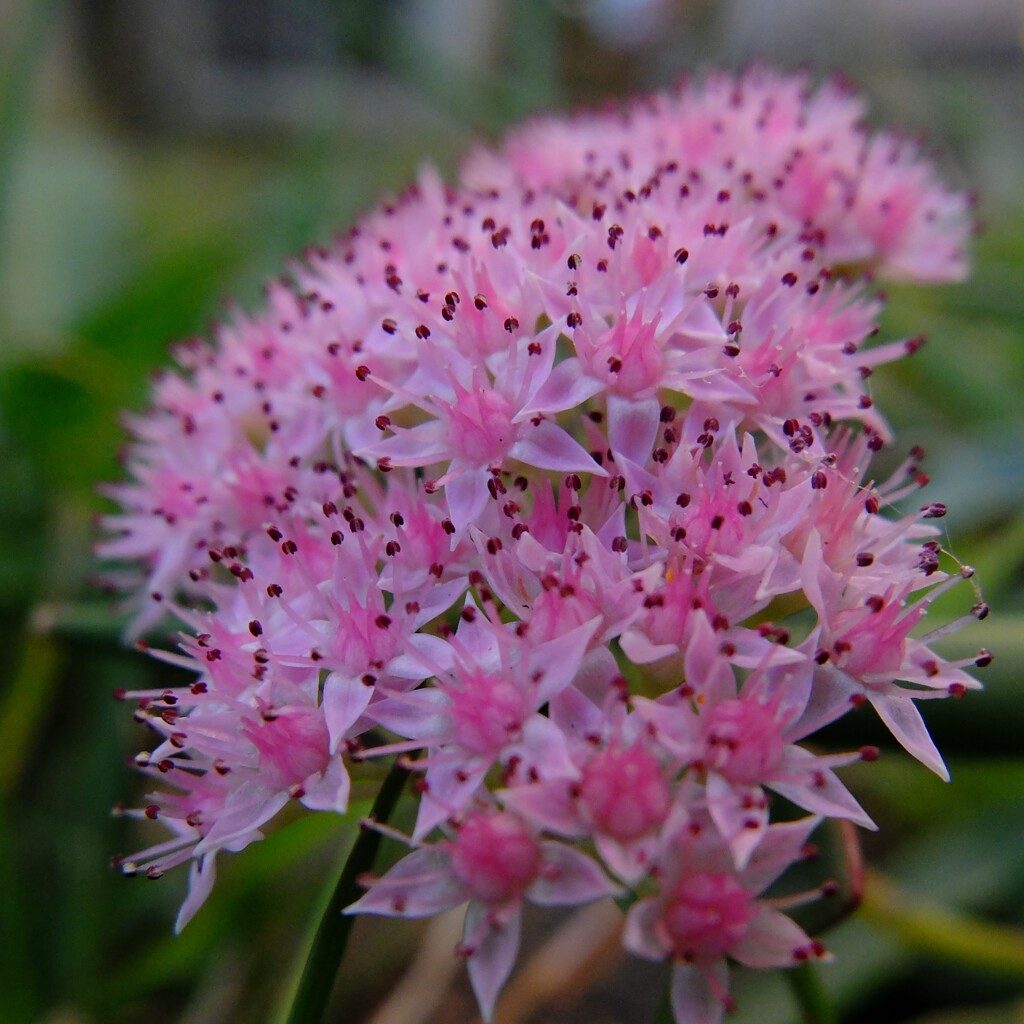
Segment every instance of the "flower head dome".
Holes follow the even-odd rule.
[[[254,315],[233,311],[208,340],[179,347],[174,369],[156,380],[149,411],[132,418],[126,481],[113,486],[102,557],[128,563],[137,633],[172,615],[182,629],[177,651],[158,653],[194,676],[178,690],[127,693],[158,740],[136,763],[161,786],[138,814],[165,824],[172,838],[120,863],[152,874],[191,859],[192,885],[182,923],[210,893],[217,853],[243,849],[289,800],[313,810],[343,811],[360,761],[395,755],[420,773],[412,853],[369,887],[352,912],[417,915],[469,903],[463,951],[486,1016],[516,957],[521,902],[575,904],[633,887],[624,943],[639,956],[672,961],[676,1019],[714,1024],[729,1003],[725,961],[784,967],[821,950],[760,894],[795,859],[816,820],[777,824],[770,797],[777,792],[814,814],[872,823],[834,773],[864,752],[810,753],[800,743],[857,704],[870,702],[900,743],[936,772],[945,772],[915,703],[977,685],[915,630],[936,595],[972,572],[949,567],[929,522],[945,511],[935,502],[910,515],[890,511],[922,482],[917,471],[876,486],[867,464],[890,435],[869,388],[873,370],[918,349],[917,339],[875,343],[883,300],[873,280],[952,281],[964,275],[968,204],[909,143],[864,128],[862,102],[842,86],[757,68],[737,78],[718,73],[617,110],[537,119],[465,159],[460,180],[447,187],[429,170],[401,197],[370,212],[333,247],[305,254]]]

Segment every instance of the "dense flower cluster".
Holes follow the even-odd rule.
[[[419,917],[468,902],[463,952],[486,1018],[517,954],[521,902],[572,905],[612,894],[632,896],[623,942],[637,956],[673,962],[673,1003],[678,1021],[711,1024],[728,1005],[727,959],[758,967],[787,966],[825,952],[762,893],[795,860],[823,816],[872,824],[834,770],[875,752],[819,753],[801,742],[851,709],[869,702],[897,740],[935,773],[946,772],[915,704],[976,687],[965,666],[939,657],[917,628],[935,596],[971,572],[944,564],[932,522],[946,511],[939,503],[897,505],[924,484],[915,453],[887,483],[874,483],[868,461],[890,438],[868,390],[873,368],[917,349],[920,339],[874,344],[881,298],[869,288],[873,276],[942,282],[962,277],[969,218],[965,197],[945,187],[911,144],[861,128],[862,104],[842,87],[757,70],[737,79],[718,75],[618,110],[534,122],[466,160],[459,185],[447,188],[428,170],[407,194],[369,214],[332,249],[308,251],[254,317],[237,311],[210,342],[192,341],[177,350],[178,369],[156,382],[152,409],[131,421],[130,480],[109,489],[121,510],[108,517],[103,555],[131,566],[117,582],[137,595],[139,632],[170,612],[184,625],[179,653],[161,652],[196,675],[187,689],[129,693],[161,739],[137,764],[165,784],[139,813],[163,823],[173,837],[121,862],[129,873],[193,864],[182,926],[209,894],[218,852],[242,850],[289,800],[338,813],[347,809],[350,767],[363,758],[418,753],[419,807],[409,855],[373,884],[352,911]],[[807,811],[800,821],[774,819],[771,793]]]

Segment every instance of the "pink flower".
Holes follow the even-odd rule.
[[[397,391],[388,409],[414,408],[435,418],[414,427],[401,427],[389,412],[387,427],[395,436],[358,451],[360,457],[376,459],[382,467],[405,466],[423,467],[447,462],[447,471],[430,483],[431,489],[444,487],[450,517],[459,531],[480,515],[488,497],[488,482],[510,459],[543,470],[607,474],[568,433],[556,425],[550,417],[586,399],[595,388],[579,388],[573,361],[554,367],[555,334],[550,328],[533,337],[528,348],[513,342],[492,375],[484,366],[448,362],[434,380],[424,380],[415,391],[409,384]]]
[[[345,911],[414,917],[430,915],[468,901],[460,955],[466,957],[470,976],[485,1022],[491,1018],[497,996],[513,967],[520,940],[521,905],[524,899],[545,906],[578,905],[621,892],[585,854],[561,843],[542,839],[525,822],[508,812],[485,809],[474,812],[455,825],[453,838],[415,850],[379,879],[369,881],[369,893]]]
[[[717,1024],[734,1004],[728,990],[728,957],[750,967],[786,967],[827,955],[820,944],[809,939],[802,929],[768,902],[756,899],[788,866],[799,860],[807,837],[820,821],[816,818],[771,827],[744,870],[737,871],[716,835],[698,816],[682,826],[665,844],[661,852],[658,894],[636,902],[627,915],[624,943],[631,952],[652,960],[670,959],[673,963],[671,997],[674,1014],[679,1024]]]
[[[422,801],[413,838],[423,838],[440,823],[461,814],[495,764],[501,763],[509,779],[519,773],[537,777],[563,773],[570,764],[563,734],[540,710],[571,683],[580,667],[589,640],[598,624],[595,619],[554,640],[531,646],[528,632],[512,631],[486,617],[471,602],[466,604],[458,633],[449,642],[450,650],[442,662],[431,664],[436,686],[383,700],[370,709],[373,719],[408,741],[372,749],[375,756],[427,747],[431,754],[414,765],[425,772]]]
[[[511,780],[512,784],[498,794],[503,804],[539,827],[572,838],[591,837],[603,862],[614,875],[633,887],[651,871],[662,829],[672,812],[681,760],[652,739],[639,715],[629,715],[614,694],[607,696],[604,709],[597,708],[574,690],[572,700],[560,699],[552,705],[552,718],[570,739],[571,770],[544,778]]]

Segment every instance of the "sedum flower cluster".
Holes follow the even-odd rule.
[[[826,816],[874,826],[835,771],[877,751],[823,753],[804,741],[866,702],[913,757],[946,776],[917,704],[976,687],[965,666],[939,656],[919,627],[933,599],[972,571],[943,558],[934,524],[946,509],[914,496],[924,482],[916,452],[884,483],[872,477],[871,456],[891,440],[869,392],[874,368],[917,350],[920,338],[877,343],[878,278],[939,282],[962,278],[970,223],[967,199],[944,185],[913,144],[862,127],[862,102],[837,81],[820,86],[760,69],[737,78],[718,74],[618,109],[534,121],[468,158],[454,187],[426,171],[407,193],[369,213],[331,248],[311,250],[269,289],[262,313],[235,312],[210,340],[182,344],[147,413],[133,418],[128,481],[115,486],[102,556],[128,565],[117,582],[135,595],[140,633],[170,613],[183,627],[177,652],[154,652],[194,674],[188,687],[130,694],[158,741],[135,761],[158,785],[138,814],[159,821],[171,836],[120,863],[153,876],[190,861],[192,883],[178,922],[183,926],[211,891],[217,854],[244,849],[289,801],[317,811],[345,812],[355,764],[396,754],[417,772],[418,811],[408,853],[350,911],[418,917],[468,903],[462,953],[486,1019],[518,953],[522,901],[570,906],[614,894],[629,904],[622,941],[634,955],[672,963],[672,1005],[679,1022],[713,1024],[729,1006],[727,962],[781,968],[826,954],[764,891],[806,851],[809,834]],[[774,795],[807,813],[779,820]]]

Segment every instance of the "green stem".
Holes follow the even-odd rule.
[[[810,963],[804,963],[799,966],[783,972],[789,984],[801,1012],[803,1024],[838,1024],[838,1017],[829,999],[825,988],[814,966]]]
[[[382,835],[373,829],[364,827],[358,835],[322,917],[304,967],[286,1024],[315,1024],[322,1021],[355,918],[342,914],[343,910],[363,895],[358,878],[372,869]],[[371,821],[386,822],[397,803],[410,772],[396,761],[379,790],[369,815]]]
[[[663,991],[654,1015],[652,1019],[652,1024],[675,1024],[675,1018],[671,998],[671,981],[668,982]]]
[[[1024,977],[1024,930],[1010,926],[985,922],[933,904],[910,894],[879,873],[868,873],[860,914],[863,918],[888,929],[909,945],[942,959],[1014,978]]]

